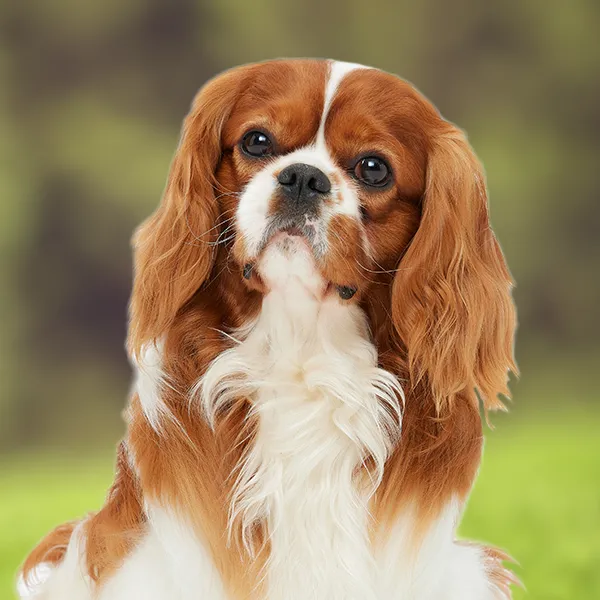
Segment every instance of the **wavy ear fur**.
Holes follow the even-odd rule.
[[[392,288],[392,316],[396,330],[406,350],[412,385],[424,383],[431,389],[439,412],[459,396],[466,397],[477,405],[477,389],[486,409],[504,408],[498,394],[508,396],[507,380],[509,370],[516,371],[513,355],[513,339],[515,327],[515,313],[511,295],[512,281],[498,243],[490,227],[485,183],[482,168],[461,131],[449,125],[433,141],[429,154],[426,190],[423,200],[421,224],[399,266]]]
[[[203,87],[194,100],[191,111],[184,121],[180,143],[173,160],[162,202],[154,214],[139,228],[134,237],[134,281],[130,307],[130,325],[128,346],[132,355],[139,356],[142,345],[161,336],[173,321],[178,311],[198,289],[210,274],[214,261],[214,243],[219,233],[218,221],[219,215],[214,189],[215,181],[214,174],[221,156],[221,136],[222,128],[233,107],[243,80],[238,70],[220,76]]]

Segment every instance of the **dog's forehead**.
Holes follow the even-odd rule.
[[[224,143],[234,145],[244,131],[251,127],[263,128],[290,146],[299,146],[310,143],[320,130],[328,137],[332,134],[337,137],[352,138],[357,142],[386,135],[398,138],[422,134],[428,119],[433,120],[432,108],[411,85],[395,76],[373,68],[343,62],[319,60],[292,60],[288,61],[275,61],[254,65],[250,71],[233,108],[224,132]]]

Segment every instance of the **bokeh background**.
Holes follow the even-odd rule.
[[[513,383],[514,399],[510,414],[494,417],[495,431],[487,431],[487,455],[460,533],[506,547],[519,561],[516,571],[529,589],[514,596],[536,600],[589,600],[600,597],[600,343],[600,177],[600,3],[596,0],[411,1],[305,0],[301,2],[156,0],[52,1],[1,3],[0,20],[0,599],[9,599],[15,570],[29,548],[53,525],[99,506],[111,478],[113,447],[124,431],[120,415],[128,392],[130,371],[123,348],[131,273],[129,239],[134,226],[157,206],[183,117],[197,88],[213,75],[235,64],[283,56],[324,56],[370,64],[402,75],[433,100],[447,118],[465,128],[487,171],[493,222],[518,285],[515,292],[520,318],[517,355],[523,378]]]

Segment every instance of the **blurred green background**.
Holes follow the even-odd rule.
[[[196,90],[211,76],[232,65],[280,56],[323,56],[370,64],[402,75],[433,100],[447,118],[464,127],[487,170],[493,222],[518,285],[515,293],[520,319],[517,355],[523,378],[513,383],[514,399],[510,414],[495,417],[496,430],[487,433],[487,455],[460,533],[506,547],[521,564],[516,568],[532,600],[590,600],[600,597],[600,392],[598,388],[600,321],[597,316],[600,297],[600,105],[600,3],[596,0],[419,1],[304,0],[300,2],[155,0],[51,1],[41,2],[1,2],[0,13],[0,600],[11,598],[14,572],[27,551],[49,527],[98,507],[111,478],[113,446],[124,430],[120,417],[131,375],[123,348],[131,268],[129,240],[133,227],[157,205],[183,117]]]

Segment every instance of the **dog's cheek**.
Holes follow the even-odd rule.
[[[221,214],[221,220],[232,217],[237,207],[238,201],[238,195],[242,186],[239,173],[231,153],[224,155],[219,165],[215,174],[215,194]]]
[[[392,270],[396,268],[399,260],[418,228],[420,216],[418,207],[412,203],[400,201],[393,209],[378,217],[367,221],[364,226],[374,261],[378,264],[376,268],[380,270]]]
[[[318,264],[324,278],[341,290],[340,297],[345,300],[358,300],[365,289],[365,268],[369,261],[364,248],[361,227],[355,218],[342,215],[335,215],[331,220],[328,226],[327,243],[327,250],[323,257],[319,260]]]

